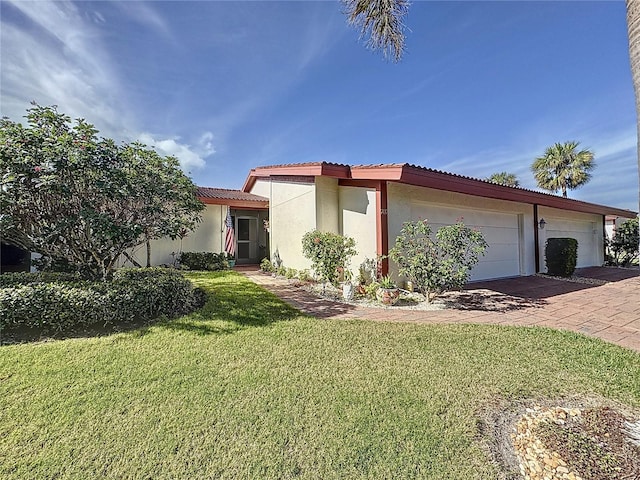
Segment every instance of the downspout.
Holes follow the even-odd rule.
[[[535,246],[534,250],[535,266],[535,272],[536,274],[540,272],[540,261],[539,242],[538,221],[539,223],[538,216],[538,205],[534,203],[533,208],[534,232],[534,242]]]
[[[378,257],[383,257],[380,263],[380,274],[384,276],[388,274],[389,270],[388,255],[388,219],[387,186],[387,181],[380,181],[376,188],[376,204],[377,208],[376,215],[376,248]]]

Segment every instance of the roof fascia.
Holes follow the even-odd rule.
[[[324,162],[316,163],[283,165],[258,167],[251,170],[242,188],[243,192],[249,192],[253,187],[256,181],[261,178],[267,178],[273,176],[326,176],[336,178],[349,178],[350,174],[350,167],[346,165],[331,164]]]
[[[201,202],[208,205],[221,205],[228,206],[232,208],[251,209],[261,210],[264,209],[268,209],[269,205],[268,201],[255,201],[249,200],[227,199],[216,198],[202,197],[197,197]]]
[[[425,170],[407,165],[404,165],[401,183],[484,197],[537,205],[585,213],[605,215],[611,214],[629,218],[635,217],[636,213],[632,211],[570,199],[563,198],[537,192],[494,184],[478,180],[432,171]]]

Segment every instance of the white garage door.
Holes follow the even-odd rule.
[[[575,238],[578,242],[578,251],[577,266],[578,268],[598,265],[599,263],[596,242],[596,224],[593,222],[580,222],[549,218],[546,230],[546,238]]]
[[[464,224],[481,231],[489,246],[478,264],[471,273],[471,280],[480,280],[519,276],[521,272],[521,247],[521,236],[518,215],[512,214],[464,209],[464,211],[447,207],[436,207],[425,205],[412,205],[412,220],[427,219],[431,225],[434,233],[440,226],[453,224],[461,217]]]

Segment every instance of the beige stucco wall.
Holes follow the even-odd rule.
[[[339,204],[341,233],[346,236],[354,238],[356,242],[357,255],[352,259],[350,269],[356,279],[359,266],[367,260],[376,260],[376,193],[374,189],[339,186]]]
[[[316,207],[316,228],[323,232],[340,233],[339,224],[339,207],[338,180],[334,178],[324,177],[315,177]]]
[[[250,191],[250,193],[268,198],[270,197],[271,182],[267,180],[256,180]]]
[[[540,271],[547,272],[544,257],[546,238],[559,238],[563,237],[574,238],[578,241],[578,252],[577,267],[598,266],[604,264],[604,242],[603,219],[601,215],[572,212],[546,207],[538,207],[538,218],[544,218],[546,224],[544,229],[539,231],[540,259]]]
[[[476,280],[501,277],[506,271],[511,275],[530,275],[535,273],[535,247],[533,223],[533,206],[526,204],[486,198],[388,182],[388,208],[389,248],[392,248],[404,222],[409,220],[428,219],[436,231],[439,226],[455,223],[460,216],[466,225],[477,228],[482,231],[489,246],[479,265],[472,271],[471,280]],[[397,272],[395,265],[391,262],[391,274]]]
[[[305,269],[310,268],[310,262],[302,255],[302,238],[305,233],[316,228],[316,189],[314,183],[288,183],[276,181],[272,181],[270,187],[270,203],[269,212],[271,241],[270,246],[270,255],[272,262],[279,258],[286,267],[298,269]]]
[[[182,240],[182,251],[201,252],[201,251],[220,252],[224,250],[223,237],[224,220],[226,216],[226,206],[214,205],[206,205],[202,213],[202,221],[195,230]],[[173,264],[174,259],[171,252],[179,252],[181,247],[179,239],[175,240],[166,238],[151,241],[151,265]],[[146,265],[146,245],[144,244],[129,252],[142,266]],[[132,266],[129,262],[124,259],[120,262],[120,266]]]

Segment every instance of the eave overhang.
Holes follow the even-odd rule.
[[[486,181],[404,163],[353,166],[323,162],[292,164],[258,167],[251,170],[242,189],[245,192],[249,192],[257,180],[263,178],[273,178],[285,176],[326,176],[339,179],[341,184],[355,186],[372,186],[374,182],[386,181],[487,198],[503,200],[593,214],[610,215],[627,218],[633,218],[638,214],[633,211],[566,198],[522,188],[505,186]]]

